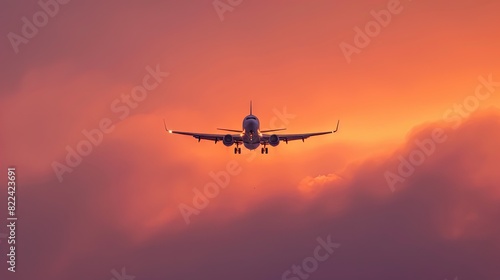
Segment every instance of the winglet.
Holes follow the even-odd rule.
[[[252,101],[250,101],[250,115],[252,115]]]
[[[165,119],[163,119],[164,123],[165,130],[169,132],[170,133],[172,133],[172,130],[169,130],[166,125]]]
[[[333,132],[334,133],[338,131],[339,125],[340,120],[338,120],[336,128]]]

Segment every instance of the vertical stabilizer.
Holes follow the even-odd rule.
[[[252,115],[252,101],[250,101],[250,115]]]

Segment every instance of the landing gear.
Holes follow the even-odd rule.
[[[234,149],[234,154],[241,154],[241,148],[238,147],[238,144]]]
[[[261,154],[265,154],[263,153],[268,154],[268,148],[267,147],[263,147],[262,149],[261,147]]]

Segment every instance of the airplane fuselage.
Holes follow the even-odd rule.
[[[242,137],[244,146],[248,149],[253,150],[259,147],[260,143],[260,123],[257,117],[251,114],[251,115],[246,116],[243,121],[242,128],[243,126],[243,135]]]

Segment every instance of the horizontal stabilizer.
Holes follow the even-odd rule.
[[[281,128],[279,129],[264,130],[260,131],[263,133],[265,133],[278,131],[282,131],[287,129],[285,128]]]
[[[232,132],[240,133],[243,131],[241,130],[230,129],[220,128],[216,128],[219,130],[223,131]]]

